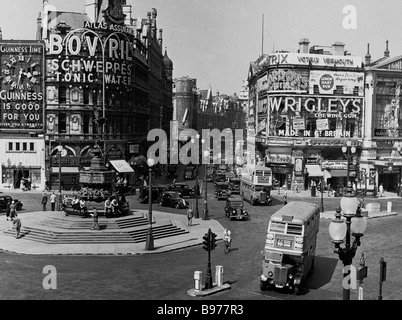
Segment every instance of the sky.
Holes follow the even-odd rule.
[[[240,92],[243,80],[247,79],[250,63],[255,60],[263,53],[270,53],[274,50],[297,51],[300,38],[309,38],[310,46],[315,45],[331,46],[335,41],[343,42],[347,51],[354,55],[364,57],[367,52],[367,44],[370,43],[370,53],[373,60],[383,57],[387,39],[391,57],[402,55],[402,20],[400,16],[402,9],[402,0],[352,0],[346,1],[336,0],[151,0],[127,0],[127,4],[132,5],[132,18],[147,18],[147,12],[157,8],[157,28],[163,30],[163,47],[167,48],[168,55],[173,62],[173,78],[189,77],[197,80],[197,86],[201,91],[211,87],[214,95],[218,91],[230,95]],[[36,39],[36,20],[43,4],[41,0],[1,0],[0,17],[0,26],[3,32],[3,39]],[[49,0],[59,11],[84,12],[85,0]],[[355,20],[350,20],[351,10],[344,12],[346,6],[354,8]],[[344,21],[356,22],[345,26]]]

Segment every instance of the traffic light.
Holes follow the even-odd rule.
[[[217,246],[216,241],[216,235],[215,233],[211,233],[211,250],[212,250]]]
[[[210,240],[209,235],[207,232],[203,237],[203,249],[207,251],[209,251],[210,244]]]
[[[382,257],[380,260],[380,282],[382,282],[386,281],[386,275],[387,263]]]

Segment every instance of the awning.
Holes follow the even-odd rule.
[[[323,177],[324,175],[319,165],[307,165],[305,166],[310,177]]]
[[[61,173],[79,173],[78,167],[61,167],[60,170],[61,168]],[[52,173],[58,173],[59,171],[59,167],[52,167],[51,169]]]
[[[347,170],[341,169],[334,169],[330,171],[332,177],[347,177]]]
[[[326,180],[332,177],[331,173],[327,170],[324,170],[324,179]]]
[[[131,173],[135,171],[131,168],[131,166],[126,162],[128,161],[122,160],[111,160],[109,161],[116,170],[120,173]]]

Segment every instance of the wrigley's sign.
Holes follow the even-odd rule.
[[[319,66],[342,67],[352,67],[361,68],[362,61],[361,57],[353,56],[340,56],[332,55],[310,54],[293,53],[289,52],[290,53],[274,53],[266,55],[262,64],[267,66],[276,65],[308,65]]]

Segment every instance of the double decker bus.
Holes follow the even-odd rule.
[[[314,260],[315,256],[317,235],[319,231],[320,215],[320,210],[318,205],[312,203],[297,201],[293,201],[284,206],[271,216],[268,227],[265,246],[263,253],[262,273],[260,277],[260,290],[271,290],[274,288],[289,288],[297,294],[301,294],[304,288],[306,278],[314,266]]]
[[[255,165],[249,165],[243,167],[241,171],[240,180],[241,180],[240,187],[240,194],[242,199],[248,201],[253,206],[257,204],[262,204],[271,205],[272,201],[270,194],[272,186],[272,170],[267,167]]]

